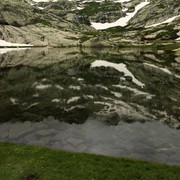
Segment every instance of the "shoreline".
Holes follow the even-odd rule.
[[[36,179],[59,179],[57,178],[66,179],[128,179],[132,179],[137,180],[141,178],[144,179],[169,179],[174,180],[179,178],[180,174],[180,165],[171,165],[161,164],[157,162],[150,162],[146,161],[127,158],[118,158],[106,156],[90,154],[69,152],[60,150],[37,146],[1,142],[0,150],[1,160],[0,169],[1,167],[0,175],[2,179],[29,179],[33,177]]]

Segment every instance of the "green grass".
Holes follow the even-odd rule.
[[[117,158],[94,155],[79,153],[74,153],[66,152],[58,150],[54,150],[46,148],[27,145],[21,145],[6,143],[0,143],[0,179],[3,180],[36,179],[51,180],[64,180],[69,179],[76,180],[102,180],[127,180],[141,180],[172,180],[180,178],[180,166],[173,166],[163,165],[156,163],[152,163],[143,161],[133,160],[121,158]]]

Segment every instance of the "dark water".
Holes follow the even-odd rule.
[[[58,148],[72,151],[85,152],[123,157],[131,157],[174,164],[180,164],[180,55],[180,51],[168,51],[145,49],[121,49],[117,50],[107,49],[44,49],[38,48],[7,52],[0,50],[0,141],[6,141],[40,145]]]

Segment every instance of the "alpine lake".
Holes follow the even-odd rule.
[[[140,48],[103,49],[85,48],[28,48],[24,49],[0,49],[0,142],[11,142],[44,146],[75,152],[82,152],[112,156],[119,157],[126,157],[180,165],[180,49],[170,50]]]

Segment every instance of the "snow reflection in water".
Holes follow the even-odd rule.
[[[110,62],[103,60],[97,60],[93,62],[91,66],[92,68],[95,67],[102,67],[100,66],[105,67],[110,67],[114,68],[120,72],[123,72],[125,76],[129,76],[131,77],[133,82],[139,86],[143,87],[145,84],[141,83],[138,79],[136,79],[132,73],[128,70],[125,64],[121,63],[118,63],[120,64]]]

